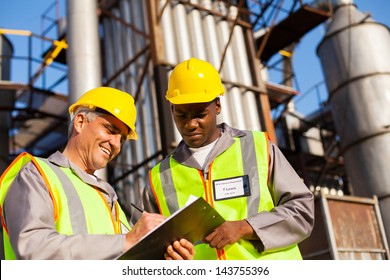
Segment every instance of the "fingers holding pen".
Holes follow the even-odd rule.
[[[131,231],[126,234],[126,237],[125,250],[128,250],[130,248],[137,242],[152,230],[160,224],[166,219],[163,215],[153,213],[149,213],[144,211],[142,215],[135,225],[132,227]]]
[[[144,235],[149,232],[165,220],[165,217],[159,214],[155,214],[146,212],[141,208],[132,203],[131,204],[141,215],[138,221],[134,226],[131,232],[135,233],[134,237],[140,239]],[[195,250],[193,244],[189,241],[185,239],[181,239],[175,242],[168,246],[164,255],[165,259],[170,260],[192,260],[195,254]]]

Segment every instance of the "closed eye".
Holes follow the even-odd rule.
[[[107,134],[114,135],[121,135],[121,143],[122,143],[126,140],[127,136],[121,133],[121,131],[113,126],[109,124],[104,124],[104,128],[105,127],[107,132],[109,133]]]

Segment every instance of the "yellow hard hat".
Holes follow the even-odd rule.
[[[189,58],[191,59],[182,62],[175,67],[170,76],[168,84],[168,89],[166,93],[166,99],[175,104],[202,103],[211,101],[220,95],[223,95],[225,90],[222,84],[220,76],[217,70],[208,62],[194,58]]]
[[[78,106],[86,106],[90,108],[99,108],[104,110],[108,112],[117,118],[129,127],[129,134],[127,135],[127,139],[132,139],[136,140],[138,137],[135,131],[136,109],[133,97],[129,94],[120,90],[114,88],[106,87],[99,87],[88,91],[81,96],[80,99],[69,107],[69,113],[73,114],[77,107]]]

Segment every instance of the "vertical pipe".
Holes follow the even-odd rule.
[[[98,32],[98,25],[97,4],[97,0],[69,0],[66,1],[67,9],[67,20],[68,26],[67,35],[68,41],[67,58],[68,70],[69,92],[69,100],[70,104],[74,103],[82,94],[88,90],[101,85],[101,76],[100,44]],[[106,180],[106,169],[97,171],[98,176]]]
[[[190,40],[187,17],[187,13],[185,5],[178,3],[173,6],[172,11],[173,20],[174,24],[173,24],[175,36],[172,43],[176,44],[177,49],[177,60],[175,64],[177,64],[185,60],[189,59],[192,55],[191,49]],[[177,144],[182,138],[177,129],[175,125],[175,135]]]
[[[67,0],[67,15],[68,29],[67,33],[68,43],[67,56],[69,88],[69,99],[72,104],[85,92],[90,89],[101,85],[101,76],[100,45],[98,31],[97,0]]]
[[[0,175],[4,172],[7,167],[9,163],[8,156],[9,158],[9,130],[11,127],[11,111],[4,110],[6,111],[0,111],[0,139],[3,139],[0,148]],[[0,80],[10,80],[11,76],[11,59],[13,55],[13,47],[11,43],[4,35],[0,35]],[[12,108],[14,105],[14,92],[10,90],[0,90],[0,103],[2,106]]]
[[[123,32],[120,37],[123,45],[123,59],[122,63],[126,62],[133,57],[134,53],[133,42],[135,42],[134,33],[129,27],[123,27]],[[134,68],[133,64],[123,71],[124,78],[124,89],[130,93],[133,94],[136,87],[133,78]],[[131,24],[133,20],[132,14],[131,13],[132,9],[130,4],[128,0],[120,0],[119,4],[120,10],[120,15],[123,20],[127,23]]]
[[[189,34],[188,29],[187,14],[185,6],[182,4],[177,4],[173,6],[172,12],[174,24],[174,28],[176,37],[172,41],[177,45],[178,59],[177,63],[188,59],[192,56],[191,49]]]
[[[116,67],[115,71],[118,71],[123,65],[126,62],[125,57],[124,49],[127,44],[128,43],[124,41],[124,36],[126,29],[122,24],[122,23],[116,20],[115,19],[113,24],[114,28],[114,35],[113,39],[114,45],[114,50],[115,54],[114,58]],[[125,90],[125,75],[123,71],[122,71],[115,80],[115,85],[118,89]],[[119,18],[120,16],[120,12],[118,8],[113,8],[112,12],[113,15]]]
[[[164,63],[175,65],[176,61],[176,47],[172,42],[174,37],[173,32],[173,26],[170,5],[166,6],[167,0],[154,1],[156,0],[147,0],[146,5],[148,16],[149,32],[151,35],[151,55],[153,63],[153,76],[150,76],[151,103],[153,104],[153,110],[148,112],[153,115],[150,118],[151,126],[156,134],[155,139],[159,139],[156,142],[156,152],[160,150],[163,156],[169,155],[175,135],[173,121],[171,116],[169,103],[165,100],[165,93],[167,86],[167,68]]]
[[[218,69],[220,65],[221,61],[221,54],[217,38],[217,32],[215,19],[213,15],[204,11],[202,23],[205,44],[207,59],[214,67]],[[232,119],[228,103],[228,93],[225,85],[225,95],[220,98],[221,102],[222,109],[221,113],[218,117],[218,122],[225,122],[228,124],[232,124]],[[208,10],[212,10],[212,4],[210,0],[201,0],[201,6]]]
[[[142,87],[143,89],[137,97],[138,123],[138,129],[140,129],[142,140],[136,142],[138,152],[137,157],[138,161],[142,161],[150,154],[150,150],[154,145],[150,141],[150,137],[147,123],[148,119],[146,118],[147,112],[151,111],[149,100],[150,91],[149,90],[149,75],[145,76],[141,84],[137,84],[139,77],[143,71],[144,67],[148,67],[144,63],[148,63],[147,59],[144,54],[138,58],[135,62],[130,65],[133,79],[132,80],[135,85],[133,95],[137,87]],[[131,20],[131,24],[141,31],[147,34],[141,1],[130,1]],[[133,53],[133,55],[146,47],[146,41],[144,37],[131,30],[132,38],[129,43]]]
[[[182,27],[176,27],[176,25],[179,21],[175,18],[181,13],[182,15],[184,7],[177,8],[174,12],[172,5],[168,4],[165,8],[163,13],[161,19],[162,30],[164,30],[164,35],[165,53],[166,61],[174,66],[180,61],[182,60],[183,55],[181,50],[182,48],[180,45],[180,38],[178,33]],[[169,118],[172,124],[174,135],[175,142],[177,143],[182,139],[176,127],[170,114],[169,115],[165,114],[164,116]],[[161,0],[160,5],[161,9],[166,4],[167,0]],[[164,98],[160,99],[159,97],[159,102],[167,102]],[[161,72],[161,68],[158,68],[159,72],[157,77],[160,77]],[[170,76],[171,71],[168,71],[168,76]],[[161,92],[162,95],[165,96],[165,92]],[[187,48],[188,51],[188,45]]]
[[[122,68],[124,64],[131,60],[139,48],[139,39],[132,29],[117,20],[113,20],[113,24],[117,27],[113,40],[119,44],[114,50],[115,54],[116,70]],[[139,154],[142,153],[142,144],[144,136],[142,129],[143,128],[139,102],[140,101],[136,100],[137,114],[137,120],[136,129],[139,139],[138,141],[128,141],[124,143],[121,153],[116,160],[120,166],[131,166],[135,163],[140,162]],[[119,197],[127,211],[131,212],[129,204],[139,198],[139,184],[137,181],[138,173],[132,173],[127,176],[117,184],[117,188],[122,193]],[[136,63],[132,63],[117,77],[115,82],[125,91],[134,97],[137,85]],[[138,14],[140,10],[136,10],[131,6],[134,1],[124,0],[119,0],[119,9],[114,8],[113,13],[121,18],[127,24],[134,25],[138,30],[139,28],[134,22],[133,12]],[[114,172],[115,176],[121,176],[128,168],[115,168]]]
[[[10,163],[8,159],[9,157],[9,130],[11,127],[11,111],[0,111],[0,139],[3,139],[0,148],[0,175],[4,172]],[[13,51],[12,44],[8,41],[4,35],[0,35],[0,80],[10,80],[10,63],[10,59],[13,55]],[[10,90],[0,90],[0,104],[5,107],[10,107],[10,108],[14,106],[14,92]],[[0,243],[0,259],[3,260],[5,259],[4,250],[4,241],[2,237]],[[3,227],[4,226],[0,225],[0,233],[3,237]]]
[[[242,102],[242,94],[239,88],[233,86],[226,94],[226,99],[228,100],[228,104],[230,105],[228,109],[231,115],[233,116],[231,125],[240,129],[245,129],[247,128],[244,115],[244,110]],[[237,74],[236,67],[234,63],[233,52],[231,43],[226,50],[224,62],[222,69],[223,77],[228,80],[235,82],[237,81]],[[220,53],[222,53],[226,46],[229,42],[230,32],[231,31],[228,22],[222,19],[217,23],[217,33]],[[227,15],[227,10],[224,3],[220,2],[216,3],[218,11],[224,15]]]
[[[234,34],[232,38],[232,46],[233,50],[234,64],[237,69],[236,73],[238,81],[247,86],[252,86],[253,82],[250,71],[249,66],[249,59],[248,55],[244,56],[242,55],[248,53],[245,46],[245,43],[242,26],[236,25],[233,30]],[[252,91],[247,91],[242,93],[242,97],[243,107],[245,108],[244,113],[245,121],[246,125],[245,129],[261,130],[259,115],[259,111],[256,104],[257,104],[256,100],[255,95]],[[231,6],[229,10],[229,16],[232,20],[236,18],[237,14],[237,7]]]
[[[172,16],[172,11],[171,6],[169,3],[168,5],[164,10],[163,14],[161,16],[161,22],[162,30],[164,30],[164,34],[163,39],[164,37],[165,52],[166,62],[170,64],[174,65],[178,62],[177,53],[178,53],[176,45],[174,39],[175,38],[174,31]],[[160,8],[164,7],[167,1],[165,0],[161,0],[160,3]]]
[[[103,31],[104,35],[103,40],[102,46],[103,44],[104,60],[104,77],[108,78],[112,76],[114,73],[114,64],[112,63],[112,59],[114,56],[114,52],[112,34],[113,34],[112,29],[112,22],[110,18],[104,17],[102,20]],[[106,59],[110,57],[110,60]]]
[[[191,43],[190,44],[192,47],[192,56],[202,60],[207,60],[206,52],[205,47],[204,37],[202,28],[201,15],[200,11],[197,9],[193,9],[189,12],[188,17],[188,23],[190,38]],[[190,0],[191,4],[199,5],[199,1],[197,0]]]
[[[220,54],[217,40],[217,36],[216,25],[214,16],[209,13],[205,11],[203,17],[203,30],[205,46],[206,50],[207,60],[212,64],[218,69],[221,61],[220,58]],[[210,0],[201,0],[201,6],[206,9],[211,11],[212,5]]]

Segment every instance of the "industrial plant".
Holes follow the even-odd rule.
[[[0,26],[0,168],[0,175],[22,151],[44,158],[65,147],[68,137],[68,107],[89,89],[99,86],[110,86],[130,93],[134,98],[137,110],[136,128],[139,140],[124,142],[120,155],[98,174],[115,188],[122,206],[129,218],[133,210],[129,205],[138,201],[151,169],[174,149],[181,139],[172,119],[170,106],[165,97],[171,70],[180,62],[193,57],[208,61],[218,69],[226,91],[221,100],[223,109],[218,120],[240,129],[267,131],[271,139],[282,151],[307,186],[315,194],[315,225],[311,236],[299,244],[303,259],[363,259],[374,260],[389,259],[390,225],[390,173],[387,168],[390,155],[390,29],[359,9],[351,0],[280,1],[276,0],[66,0],[66,11],[58,12],[59,0],[55,0],[43,17],[44,29],[40,35],[26,30],[15,30]],[[294,86],[294,48],[308,33],[319,25],[323,25],[326,31],[320,43],[312,46],[321,62],[328,98],[312,113],[304,115],[295,109],[294,100],[301,93]],[[24,67],[28,76],[27,83],[15,82],[11,74],[14,67]],[[15,37],[22,38],[28,53],[22,57],[15,54]],[[282,78],[277,82],[269,80],[270,71],[279,71]],[[42,50],[37,58],[33,50],[43,46]]]

